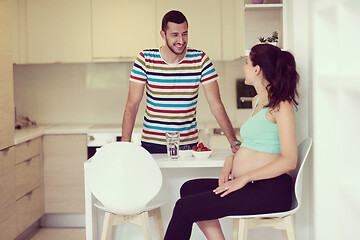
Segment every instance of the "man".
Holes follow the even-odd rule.
[[[166,153],[166,132],[180,132],[180,146],[187,145],[191,147],[198,143],[198,132],[196,118],[196,110],[199,87],[201,82],[212,113],[227,137],[233,152],[237,151],[241,143],[236,139],[234,130],[222,103],[217,82],[218,76],[210,60],[204,52],[187,48],[188,34],[188,23],[184,15],[178,11],[170,11],[163,17],[161,35],[166,44],[158,49],[148,49],[141,52],[135,61],[130,78],[129,91],[122,124],[122,141],[130,141],[139,105],[142,99],[145,86],[146,86],[146,106],[143,125],[142,140],[142,146],[151,153]]]

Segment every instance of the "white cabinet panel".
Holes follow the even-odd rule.
[[[157,47],[156,42],[156,36],[160,34],[160,27],[161,23],[155,21],[155,0],[138,0],[134,1],[124,0],[92,0],[92,16],[93,58],[94,60],[109,59],[134,59],[140,51],[146,48],[152,48]]]
[[[43,0],[28,0],[26,3],[27,38],[28,58],[28,63],[40,63],[63,62],[87,62],[91,60],[91,21],[90,0],[53,0],[49,1]]]

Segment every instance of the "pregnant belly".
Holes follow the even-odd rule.
[[[233,167],[232,176],[236,178],[237,177],[248,172],[256,169],[268,164],[273,161],[277,159],[279,156],[279,154],[269,153],[260,152],[249,149],[242,147],[237,151],[233,163]]]

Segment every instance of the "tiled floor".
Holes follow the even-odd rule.
[[[29,239],[32,240],[84,240],[86,239],[85,234],[85,228],[41,228],[34,236]]]

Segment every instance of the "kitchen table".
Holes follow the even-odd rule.
[[[163,217],[164,229],[166,229],[168,221],[171,216],[173,206],[178,198],[179,188],[183,182],[191,178],[202,177],[217,177],[226,157],[232,154],[230,149],[215,149],[209,158],[203,159],[197,159],[194,157],[180,157],[176,160],[169,159],[167,154],[152,154],[158,164],[162,172],[163,178],[163,185],[160,191],[160,198],[172,196],[172,199],[168,199],[168,203],[161,208]],[[100,239],[100,235],[102,227],[102,220],[100,215],[101,211],[94,206],[95,198],[89,189],[86,184],[86,167],[85,169],[85,205],[86,237],[87,240],[95,240]],[[151,233],[154,233],[153,228]],[[113,233],[116,234],[115,230]],[[86,161],[84,166],[86,166]]]

